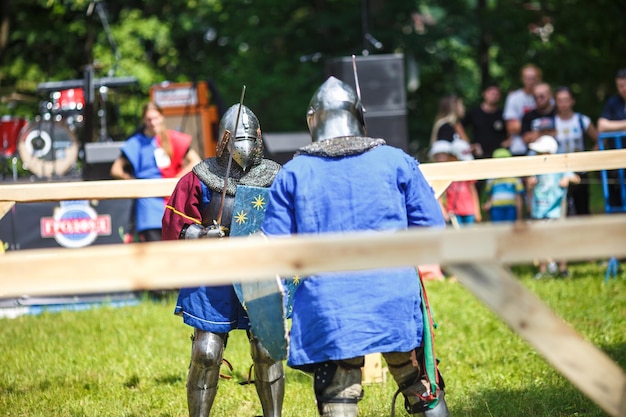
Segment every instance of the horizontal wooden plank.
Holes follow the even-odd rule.
[[[481,301],[490,308],[506,323],[576,387],[590,398],[610,415],[616,417],[626,415],[626,376],[621,368],[602,351],[583,339],[577,332],[554,313],[538,298],[527,289],[509,272],[496,263],[483,262],[472,264],[460,264],[449,266],[450,272]]]
[[[422,172],[428,181],[448,179],[456,181],[506,177],[520,177],[546,173],[574,171],[598,171],[604,169],[626,168],[626,149],[605,151],[592,151],[563,154],[504,158],[495,158],[467,161],[440,163],[424,163],[420,165]]]
[[[445,182],[436,182],[506,177],[511,176],[527,176],[536,174],[567,171],[593,171],[626,167],[626,150],[612,150],[608,151],[593,151],[554,155],[504,158],[442,163],[425,163],[420,165],[425,178],[441,192],[441,188]],[[134,198],[170,195],[176,184],[178,179],[151,179],[149,180],[133,180],[77,181],[73,182],[14,184],[0,185],[0,201],[30,202],[49,201]]]
[[[521,223],[514,225],[483,224],[460,229],[417,229],[395,232],[367,232],[268,239],[258,237],[93,246],[79,249],[38,249],[9,252],[0,257],[0,296],[17,296],[23,294],[54,294],[137,290],[153,288],[178,288],[184,286],[228,284],[234,281],[259,280],[279,274],[285,276],[303,276],[322,271],[356,270],[437,263],[444,265],[472,262],[522,263],[549,256],[560,259],[581,260],[613,256],[626,257],[626,215],[610,215],[581,217],[550,223]]]
[[[178,180],[178,178],[168,179],[116,180],[82,181],[39,183],[19,183],[4,185],[0,185],[0,201],[31,202],[77,200],[93,200],[135,198],[158,196],[170,196]]]

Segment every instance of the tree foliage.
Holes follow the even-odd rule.
[[[544,70],[544,79],[554,85],[570,85],[578,97],[578,109],[596,119],[606,96],[614,91],[613,75],[618,68],[626,66],[623,56],[626,49],[626,2],[622,0],[602,0],[587,2],[580,0],[427,0],[419,1],[347,0],[166,0],[111,2],[96,0],[3,0],[0,13],[0,95],[6,97],[13,93],[33,95],[33,102],[0,102],[1,114],[22,114],[32,118],[40,113],[39,101],[48,99],[35,90],[40,82],[83,78],[86,64],[96,68],[96,76],[135,76],[140,84],[135,88],[111,92],[116,110],[110,125],[116,139],[123,139],[139,120],[139,106],[148,99],[150,86],[165,81],[211,81],[226,106],[238,101],[242,86],[247,85],[246,103],[257,113],[265,131],[304,131],[306,107],[311,94],[325,77],[325,62],[329,59],[363,53],[377,54],[401,52],[405,55],[410,137],[415,153],[426,145],[439,97],[448,92],[457,92],[471,105],[478,102],[482,84],[488,81],[498,81],[505,91],[519,86],[519,68],[529,61],[537,64]],[[384,45],[378,50],[363,42],[365,29]]]

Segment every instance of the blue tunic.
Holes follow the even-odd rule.
[[[417,161],[399,149],[388,146],[380,146],[358,155],[333,158],[308,155],[299,155],[283,166],[270,189],[269,199],[262,230],[267,235],[314,234],[358,231],[403,230],[413,226],[443,226],[444,222],[440,208],[432,190],[419,169]],[[288,366],[299,367],[330,360],[340,360],[378,352],[409,351],[421,345],[423,334],[420,287],[415,267],[321,274],[305,278],[295,293],[290,338]]]
[[[132,165],[134,170],[134,174],[137,179],[161,179],[162,175],[156,163],[154,153],[157,147],[155,138],[146,136],[142,132],[138,132],[126,140],[121,149],[122,152]],[[136,228],[138,232],[150,229],[160,229],[164,210],[165,200],[160,197],[150,197],[136,199],[135,214]]]
[[[201,330],[217,333],[227,333],[234,329],[250,329],[249,320],[237,297],[232,285],[226,286],[208,286],[180,289],[174,313],[182,316],[185,324]]]
[[[222,286],[205,286],[180,289],[175,309],[175,314],[182,316],[184,323],[195,328],[216,333],[226,333],[234,329],[250,329],[248,317],[239,300],[232,285],[224,285]],[[201,214],[210,201],[212,193],[198,178],[193,172],[189,172],[180,179],[169,200],[163,220],[163,236],[165,240],[172,240],[177,239],[183,224],[189,223],[189,218],[201,221]],[[179,214],[185,212],[185,217]]]

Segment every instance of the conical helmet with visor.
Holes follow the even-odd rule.
[[[227,158],[232,152],[232,159],[245,171],[251,167],[261,162],[263,155],[263,147],[260,126],[259,122],[255,114],[245,105],[241,105],[241,109],[237,126],[237,130],[233,136],[240,104],[235,104],[228,109],[224,114],[220,122],[219,131],[219,141],[217,147],[216,154],[218,158]]]

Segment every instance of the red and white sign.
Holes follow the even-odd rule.
[[[55,210],[53,217],[42,217],[40,220],[40,233],[42,238],[54,238],[61,246],[69,248],[77,248],[87,246],[94,242],[98,236],[107,235],[111,235],[111,215],[99,215],[94,209],[84,202],[78,202],[67,202],[56,209]]]

